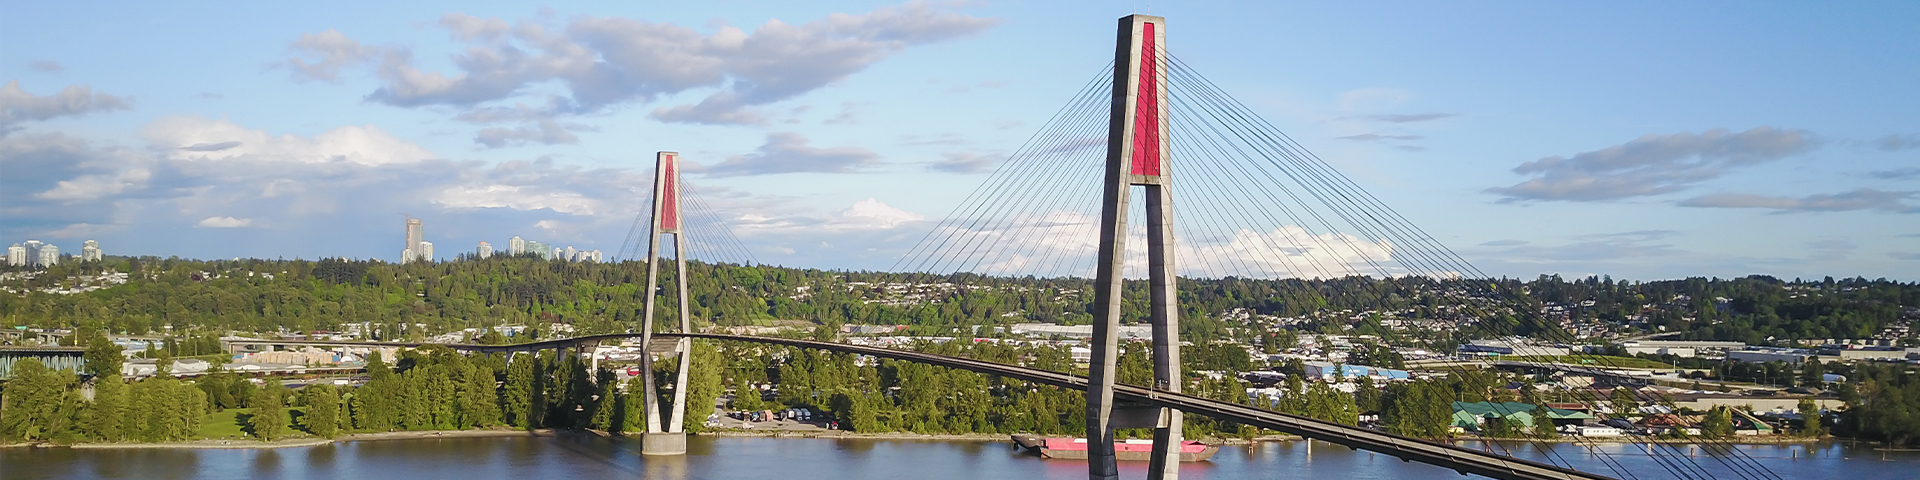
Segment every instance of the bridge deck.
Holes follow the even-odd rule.
[[[1178,393],[1162,391],[1139,386],[1121,384],[1114,387],[1117,400],[1179,410],[1393,456],[1403,460],[1434,465],[1501,480],[1618,480],[1608,476],[1403,436]],[[805,340],[718,334],[657,332],[650,347],[689,338],[757,343],[841,352],[934,365],[1067,388],[1086,389],[1087,379],[1081,376],[962,358],[902,350]],[[507,352],[569,347],[640,336],[628,333],[587,336],[511,345],[482,345],[450,344],[449,348],[473,352]],[[284,345],[367,346],[418,347],[423,343],[390,342],[287,341],[237,342]]]

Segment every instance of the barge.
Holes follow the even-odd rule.
[[[1088,444],[1086,438],[1071,438],[1059,437],[1045,438],[1027,435],[1013,435],[1012,440],[1018,446],[1027,449],[1043,458],[1080,460],[1088,458]],[[1125,461],[1149,461],[1152,453],[1153,442],[1149,440],[1126,440],[1114,442],[1116,460]],[[1219,447],[1192,440],[1180,442],[1180,452],[1179,457],[1181,462],[1193,462],[1206,461],[1218,452]]]

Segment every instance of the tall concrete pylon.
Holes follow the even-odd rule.
[[[672,234],[677,275],[679,331],[692,332],[688,311],[688,290],[686,260],[686,241],[682,223],[679,192],[680,183],[677,152],[657,152],[651,226],[649,236],[647,292],[645,303],[645,316],[642,321],[642,343],[648,350],[642,357],[646,426],[642,448],[642,455],[684,455],[686,451],[685,433],[686,395],[691,351],[689,338],[680,339],[671,353],[679,353],[670,417],[663,419],[654,375],[652,346],[656,295],[658,284],[661,240],[662,234]]]
[[[1134,185],[1144,186],[1154,369],[1155,388],[1175,392],[1181,389],[1178,318],[1173,251],[1171,183],[1165,48],[1165,18],[1134,14],[1119,19],[1096,278],[1091,367],[1086,395],[1090,480],[1118,479],[1114,445],[1115,428],[1155,428],[1149,479],[1177,480],[1183,417],[1178,410],[1131,405],[1115,405],[1113,396],[1118,352],[1117,333],[1121,312],[1129,203]]]

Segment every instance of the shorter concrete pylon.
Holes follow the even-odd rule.
[[[642,344],[650,347],[652,343],[661,238],[663,234],[672,234],[677,273],[678,323],[680,332],[692,332],[688,308],[688,290],[686,260],[686,244],[679,199],[678,153],[661,151],[657,155],[651,226],[649,236],[647,293],[642,324]],[[682,338],[673,351],[679,355],[670,413],[661,411],[653,367],[654,352],[648,351],[642,355],[646,428],[642,436],[642,455],[682,455],[686,454],[685,423],[687,386],[691,357],[690,342]]]

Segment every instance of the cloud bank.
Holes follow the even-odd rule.
[[[1502,201],[1606,201],[1663,194],[1682,190],[1700,182],[1716,178],[1736,169],[1772,162],[1810,151],[1818,143],[1809,131],[1758,127],[1741,133],[1718,129],[1695,134],[1646,135],[1626,143],[1567,157],[1551,156],[1518,165],[1513,172],[1533,178],[1511,186],[1490,188],[1485,191],[1502,196]]]

